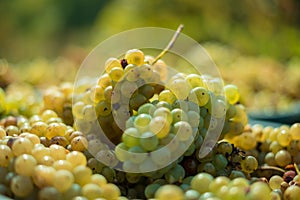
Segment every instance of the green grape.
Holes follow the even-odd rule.
[[[250,186],[250,190],[247,194],[248,199],[252,200],[263,199],[270,199],[270,194],[271,190],[267,184],[268,183],[260,182],[255,182]]]
[[[138,68],[135,66],[131,68],[129,69],[130,68],[126,68],[126,72],[125,76],[127,81],[134,82],[138,81],[140,77],[140,73],[139,68]]]
[[[53,182],[53,186],[60,192],[62,193],[65,192],[71,188],[74,182],[74,178],[73,174],[69,171],[67,170],[63,170],[57,170],[54,176],[55,181]]]
[[[207,104],[209,102],[210,98],[210,96],[208,92],[205,88],[201,87],[195,87],[197,88],[193,88],[190,92],[188,96],[189,101],[193,102],[199,105],[199,106],[203,106]]]
[[[217,170],[219,170],[223,169],[227,166],[228,162],[226,158],[223,154],[216,154],[214,157],[212,163],[213,161],[213,164]]]
[[[175,94],[171,91],[166,89],[159,93],[158,97],[158,101],[163,101],[169,103],[171,105],[175,102],[177,98],[176,98]]]
[[[169,134],[170,129],[170,125],[165,117],[159,116],[153,117],[149,125],[149,130],[153,133],[160,139],[161,139],[165,137]]]
[[[73,151],[69,153],[66,156],[66,160],[70,162],[74,168],[78,166],[86,166],[87,162],[87,160],[85,156],[82,152],[77,151]]]
[[[201,194],[202,194],[209,191],[209,186],[210,184],[213,180],[213,176],[207,173],[199,173],[192,179],[191,184],[191,189],[193,189],[197,191]]]
[[[295,200],[299,199],[300,191],[300,190],[299,186],[295,185],[293,185],[289,187],[284,191],[284,199],[291,200]]]
[[[186,76],[185,79],[188,84],[189,82],[190,87],[194,88],[197,87],[204,87],[205,85],[200,75],[196,74],[190,74]]]
[[[290,134],[293,140],[300,140],[300,123],[294,123],[290,128]]]
[[[245,178],[241,177],[237,177],[237,178],[232,179],[230,183],[229,184],[230,187],[237,187],[242,189],[246,189],[249,185],[250,183],[248,182],[250,181]]]
[[[86,184],[90,183],[91,179],[92,171],[91,169],[85,166],[79,165],[81,166],[78,166],[73,169],[74,181],[76,183],[80,185],[80,186],[84,186]]]
[[[26,176],[31,176],[33,174],[34,170],[34,168],[37,164],[37,162],[33,156],[28,154],[23,154],[19,156],[16,159],[14,164],[15,172],[19,174],[19,175]]]
[[[126,143],[121,142],[123,143],[119,143],[115,148],[115,153],[118,159],[123,162],[129,159],[128,149],[130,149],[124,144]]]
[[[143,162],[147,157],[146,151],[145,151],[143,147],[138,146],[134,146],[130,148],[129,147],[128,154],[129,160],[134,163],[139,164]]]
[[[234,186],[235,187],[230,187],[225,195],[224,199],[227,200],[246,200],[246,195],[245,191],[238,187]]]
[[[152,184],[147,185],[144,191],[145,195],[145,196],[147,199],[154,198],[154,196],[156,192],[161,186],[161,185],[156,183],[152,183]]]
[[[13,153],[15,153],[6,145],[0,145],[0,167],[8,167],[10,161],[13,157]]]
[[[167,182],[171,184],[177,182],[181,182],[185,176],[185,172],[184,168],[180,165],[177,164],[174,168],[170,169],[165,175],[165,180],[166,178]]]
[[[177,99],[172,105],[172,106],[173,109],[177,108],[181,109],[186,112],[190,111],[189,110],[189,101]]]
[[[99,174],[93,174],[91,177],[91,183],[97,184],[99,187],[103,187],[102,186],[107,184],[107,180],[106,179],[103,175]]]
[[[34,169],[32,176],[33,181],[36,186],[40,188],[42,188],[46,186],[51,186],[55,180],[54,179],[54,175],[56,172],[56,171],[53,167],[42,165],[37,165]]]
[[[191,138],[192,134],[193,133],[192,128],[188,122],[184,121],[179,121],[174,124],[174,132],[181,142],[182,141],[186,141]]]
[[[112,70],[110,69],[117,67],[122,68],[122,66],[119,60],[116,58],[110,57],[112,58],[108,58],[105,63],[105,69],[106,73],[108,73]]]
[[[121,194],[120,189],[115,185],[111,183],[109,183],[107,184],[102,186],[101,189],[101,197],[104,199],[118,200]]]
[[[177,122],[182,121],[186,121],[187,123],[188,119],[188,115],[182,110],[178,108],[176,108],[172,110],[171,113],[173,117],[172,123],[175,124]]]
[[[283,148],[277,141],[273,141],[270,145],[269,149],[270,149],[272,153],[276,154],[278,151],[283,149]]]
[[[13,125],[10,125],[6,127],[5,130],[7,135],[10,136],[14,136],[19,135],[20,132],[18,127]]]
[[[275,160],[275,156],[273,152],[268,152],[265,156],[264,161],[267,165],[272,166],[276,166],[277,164]]]
[[[243,160],[242,158],[241,165],[242,171],[246,172],[247,173],[251,173],[256,170],[258,166],[258,162],[255,157],[251,156],[246,156]]]
[[[72,199],[77,196],[79,196],[83,193],[81,193],[82,189],[80,185],[75,183],[73,183],[71,187],[66,191],[63,194],[63,199]]]
[[[144,53],[140,50],[136,49],[132,49],[127,51],[124,58],[125,58],[128,64],[134,64],[138,66],[142,65],[144,62],[144,57],[145,59]]]
[[[235,104],[239,101],[240,97],[240,94],[238,89],[237,86],[233,85],[229,84],[231,85],[228,85],[224,86],[224,90],[227,101],[231,104]]]
[[[116,177],[116,173],[115,170],[109,167],[106,166],[102,168],[101,174],[105,177],[108,182],[112,182],[114,181]]]
[[[251,133],[253,132],[245,132],[238,136],[238,137],[236,145],[237,146],[242,149],[245,150],[250,150],[255,148],[257,144],[255,136]]]
[[[216,169],[214,165],[212,163],[208,162],[206,163],[204,163],[198,166],[198,172],[202,172],[207,173],[214,176],[215,174],[216,176]]]
[[[25,197],[29,195],[30,195],[31,192],[33,192],[34,186],[31,178],[27,176],[24,176],[18,175],[12,178],[10,187],[13,193],[18,197]]]
[[[111,79],[109,75],[108,74],[104,74],[98,79],[97,84],[98,85],[103,88],[105,88],[111,85]]]
[[[169,85],[170,90],[171,90],[176,97],[178,99],[182,100],[187,99],[187,98],[189,94],[190,88],[189,84],[183,79],[176,79],[172,81]]]
[[[277,135],[277,141],[281,146],[285,147],[289,146],[292,140],[292,137],[289,131],[283,130],[281,130]]]
[[[217,148],[217,152],[223,154],[225,156],[227,156],[231,154],[233,150],[232,144],[228,143],[230,142],[224,141],[222,141],[218,143]]]
[[[219,176],[215,178],[209,185],[209,191],[215,194],[219,191],[222,186],[226,186],[230,183],[230,179],[227,177],[223,176]]]
[[[269,185],[272,190],[279,189],[280,189],[281,185],[282,182],[284,181],[282,177],[278,175],[273,175],[269,180]]]
[[[196,190],[189,189],[185,192],[184,196],[186,200],[198,200],[200,197],[199,191],[198,193]]]
[[[139,144],[139,139],[140,135],[139,131],[135,128],[129,128],[125,130],[122,136],[122,140],[125,145],[130,148],[131,147],[140,145]]]
[[[145,160],[139,165],[139,171],[144,173],[147,172],[152,172],[155,168],[156,170],[157,166],[153,161],[151,158],[152,157],[147,156]]]
[[[57,160],[53,163],[52,167],[56,170],[66,170],[71,171],[73,170],[73,166],[72,165],[69,161],[65,160]]]
[[[117,82],[121,79],[122,79],[123,75],[124,75],[124,71],[123,68],[122,68],[118,66],[119,67],[115,67],[111,68],[109,72],[108,73],[112,81]]]
[[[148,99],[152,98],[155,92],[154,87],[148,84],[144,84],[146,85],[141,86],[138,90],[140,94],[141,94],[147,99]]]
[[[148,114],[152,116],[156,110],[156,108],[153,104],[149,103],[146,103],[142,105],[138,108],[138,115],[143,114]]]
[[[145,64],[141,66],[140,67],[139,69],[140,73],[140,77],[145,80],[147,81],[151,80],[151,79],[153,75],[153,73],[152,66],[148,65],[149,64]]]
[[[120,84],[119,88],[120,86],[121,93],[124,97],[129,98],[133,95],[133,94],[138,88],[137,84],[135,83],[137,82],[124,81],[119,83]]]
[[[49,148],[50,152],[50,156],[55,160],[64,160],[66,157],[66,152],[65,148],[61,146],[56,144],[52,144]]]
[[[140,138],[140,144],[143,149],[147,151],[152,151],[156,149],[158,145],[159,141],[157,135],[151,132],[146,132],[142,134]]]
[[[43,200],[58,200],[62,199],[62,195],[56,188],[52,187],[48,186],[50,187],[45,187],[40,190],[38,194],[38,199]]]
[[[165,118],[168,123],[171,124],[173,120],[173,117],[171,112],[168,108],[164,107],[160,107],[156,109],[153,114],[154,117],[160,116]]]
[[[138,183],[140,181],[141,177],[141,175],[137,173],[126,173],[125,176],[126,176],[126,180],[130,183],[133,184],[134,183]]]
[[[167,185],[162,186],[156,191],[155,195],[155,199],[164,200],[171,200],[169,199],[176,200],[180,200],[184,199],[184,194],[180,187],[179,187],[175,185],[171,185],[167,184]]]
[[[110,115],[112,110],[111,109],[111,105],[106,101],[100,101],[100,102],[96,104],[95,108],[92,108],[94,109],[90,111],[93,112],[94,115],[96,111],[96,115],[99,116],[103,117],[108,116]]]
[[[292,159],[290,153],[286,150],[282,149],[284,150],[279,150],[275,155],[275,160],[278,166],[279,165],[281,167],[285,167],[287,165],[291,163]]]
[[[13,143],[11,148],[14,155],[17,156],[21,155],[22,154],[30,154],[33,148],[33,144],[29,139],[20,137],[21,138],[17,138]]]
[[[90,183],[86,184],[82,187],[82,192],[83,196],[87,197],[89,199],[94,199],[102,197],[101,190],[101,189],[98,185]]]
[[[211,111],[212,116],[217,117],[215,118],[220,118],[225,117],[226,113],[226,105],[224,101],[220,99],[217,99],[213,101],[212,106],[212,113]]]
[[[138,110],[138,108],[142,105],[147,102],[147,98],[143,95],[139,93],[138,93],[134,95],[130,98],[129,103],[130,108],[132,108],[134,110]]]
[[[228,104],[228,107],[226,113],[226,119],[230,119],[234,117],[236,114],[236,107],[234,105],[230,104]]]
[[[163,146],[165,146],[172,152],[176,151],[179,145],[179,141],[178,138],[176,138],[175,134],[172,133],[168,134],[164,139],[163,137],[160,141],[160,144]]]

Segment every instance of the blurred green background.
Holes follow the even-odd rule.
[[[227,0],[223,1],[215,0],[196,1],[192,0],[113,0],[109,1],[99,0],[60,0],[0,0],[0,78],[0,83],[3,87],[13,81],[26,81],[33,84],[48,83],[55,83],[66,80],[72,81],[76,74],[76,70],[87,54],[100,42],[112,35],[136,27],[155,26],[176,29],[179,24],[183,23],[185,27],[183,32],[198,41],[205,47],[217,64],[226,82],[237,84],[240,88],[246,105],[257,107],[267,105],[275,107],[279,104],[283,107],[291,102],[300,99],[300,40],[300,0]],[[37,66],[45,70],[36,74]],[[17,70],[9,72],[10,66],[14,66]],[[51,68],[59,72],[45,72]],[[49,76],[49,79],[45,79],[45,75]]]

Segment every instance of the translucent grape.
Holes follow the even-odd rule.
[[[171,112],[168,108],[164,107],[160,107],[156,109],[153,114],[154,117],[161,116],[165,118],[169,124],[171,124],[173,120],[173,117]]]
[[[293,140],[300,140],[300,123],[294,123],[290,128],[290,133]]]
[[[17,138],[13,143],[11,149],[12,147],[12,151],[15,156],[18,156],[22,154],[31,154],[31,152],[33,148],[33,144],[29,139],[20,137],[21,138]]]
[[[151,132],[146,132],[142,134],[140,138],[140,143],[141,147],[147,151],[152,151],[156,149],[159,142],[157,135]]]
[[[196,74],[190,74],[188,75],[187,75],[185,79],[188,84],[189,82],[189,84],[192,88],[199,87],[203,87],[204,85],[203,81],[200,75]]]
[[[34,168],[37,164],[37,162],[33,156],[28,154],[23,154],[19,156],[18,156],[15,161],[14,166],[16,173],[23,176],[31,176],[33,173],[34,172]]]
[[[152,78],[153,72],[151,66],[147,64],[143,64],[145,65],[140,66],[139,72],[140,70],[140,77],[145,80],[150,80]]]
[[[278,175],[273,175],[269,180],[269,185],[272,190],[279,189],[280,189],[281,185],[282,182],[284,181],[282,177]]]
[[[134,163],[139,164],[143,162],[147,157],[146,151],[141,147],[139,146],[136,146],[129,148],[128,153],[129,151],[129,160]]]
[[[136,49],[132,49],[127,51],[124,58],[126,59],[128,64],[134,64],[138,66],[142,65],[144,62],[144,53],[140,50]]]
[[[49,147],[50,152],[50,156],[55,160],[63,160],[67,157],[66,156],[67,153],[65,148],[59,145],[53,144]]]
[[[139,93],[138,93],[136,94],[135,94],[130,98],[129,103],[130,108],[134,110],[138,110],[138,108],[142,105],[147,102],[147,98],[143,95]]]
[[[256,170],[258,166],[258,162],[255,157],[251,156],[246,156],[245,159],[242,159],[241,164],[242,171],[249,173],[251,173]]]
[[[279,150],[275,155],[275,160],[277,164],[278,165],[282,167],[283,167],[291,163],[292,159],[290,153],[286,150]]]
[[[176,97],[174,93],[172,91],[168,90],[163,90],[163,91],[159,93],[158,98],[159,101],[163,101],[169,103],[169,104],[173,104],[177,98]]]
[[[18,175],[14,177],[13,176],[10,187],[13,193],[18,197],[25,197],[27,196],[33,191],[34,187],[33,183],[30,177],[26,176],[22,176]]]
[[[149,125],[149,130],[156,135],[159,139],[163,138],[167,136],[170,130],[170,125],[165,117],[159,116],[153,117]]]
[[[293,185],[289,187],[284,191],[284,199],[291,200],[295,200],[299,199],[300,194],[300,190],[299,186],[295,185]]]
[[[93,108],[92,112],[96,112],[97,117],[98,116],[103,116],[101,117],[108,116],[110,115],[112,110],[111,109],[111,105],[106,101],[101,101],[99,102],[98,102],[94,109]]]
[[[149,103],[147,103],[143,104],[143,105],[139,107],[138,112],[138,114],[142,114],[142,113],[151,115],[152,116],[156,110],[156,108],[153,104]]]
[[[99,174],[93,174],[91,177],[91,183],[97,184],[100,188],[101,187],[107,184],[107,181],[103,175]]]
[[[137,84],[136,83],[136,82],[125,81],[118,84],[122,84],[118,87],[120,87],[121,92],[124,97],[129,98],[133,95],[133,94],[138,88]]]
[[[126,143],[121,142],[123,143],[119,143],[115,148],[115,153],[118,159],[123,162],[129,159],[129,155],[127,151],[128,151],[129,148],[124,144]]]
[[[191,137],[193,132],[192,129],[192,128],[188,122],[183,121],[179,121],[174,124],[174,132],[181,142],[182,141],[186,141]]]
[[[51,186],[52,187],[48,186],[50,187],[45,187],[40,190],[38,194],[38,199],[43,200],[57,200],[62,199],[62,196],[60,192],[55,188]]]
[[[191,184],[191,188],[197,191],[201,194],[202,194],[209,191],[209,186],[210,184],[213,180],[213,176],[207,173],[199,173],[192,179]]]
[[[108,74],[103,74],[98,80],[97,84],[103,88],[105,88],[111,85],[111,79]]]
[[[105,199],[118,200],[118,199],[121,194],[120,190],[115,184],[109,183],[104,185],[101,188],[101,197]]]
[[[277,141],[281,146],[286,147],[289,145],[292,140],[292,137],[290,133],[288,132],[290,131],[282,130],[277,134]]]
[[[199,105],[199,106],[203,106],[207,104],[210,98],[210,96],[208,92],[205,88],[201,87],[195,87],[197,88],[193,88],[190,92],[189,96],[188,97],[189,101],[193,102]]]
[[[73,166],[72,165],[69,161],[65,160],[57,160],[53,163],[52,167],[57,170],[66,170],[71,171],[73,170]]]
[[[139,144],[139,139],[140,135],[139,131],[135,128],[129,128],[125,130],[122,136],[122,140],[126,146],[130,148],[131,147],[140,145]]]
[[[41,119],[44,121],[48,121],[49,119],[54,117],[58,117],[57,113],[55,111],[51,110],[48,109],[48,110],[43,111],[42,116],[41,114]]]
[[[42,165],[37,165],[34,169],[34,171],[32,177],[34,183],[37,187],[42,188],[47,186],[51,186],[53,184],[54,180],[54,176],[56,172],[56,171],[53,167]]]
[[[135,65],[135,67],[133,67],[130,69],[127,68],[126,71],[126,75],[125,73],[126,79],[126,80],[131,82],[135,82],[139,80],[140,76],[139,67],[138,69]]]
[[[80,166],[75,167],[73,170],[74,180],[76,181],[73,181],[81,186],[83,186],[91,182],[91,180],[92,170],[89,168],[85,166],[80,165]]]
[[[224,85],[224,90],[226,98],[230,104],[234,104],[238,102],[240,98],[240,94],[238,89],[237,86],[230,84],[225,86]]]
[[[200,120],[200,116],[199,113],[198,113],[194,111],[188,111],[187,116],[188,114],[189,124],[190,124],[192,128],[198,127],[199,125]]]
[[[151,152],[150,156],[153,162],[158,165],[163,167],[167,165],[168,164],[170,164],[171,160],[171,153],[169,149],[170,148],[161,148],[155,151]]]
[[[175,124],[176,122],[183,121],[188,121],[188,117],[186,113],[186,111],[185,113],[182,109],[176,108],[172,110],[171,113],[173,117],[172,123]]]
[[[178,186],[174,185],[163,185],[165,186],[161,186],[156,192],[155,195],[155,199],[164,200],[171,200],[169,199],[176,200],[180,200],[184,199],[184,195],[182,190]]]
[[[86,166],[87,162],[85,155],[81,152],[77,151],[73,151],[69,153],[66,156],[66,160],[70,162],[71,163],[73,167],[80,166]]]
[[[13,153],[11,149],[6,145],[0,145],[0,166],[2,167],[6,167],[8,166],[10,161],[13,157]]]
[[[110,69],[117,67],[122,68],[122,66],[119,60],[116,58],[110,57],[112,58],[108,58],[105,62],[105,69],[106,73],[108,73],[112,70]]]
[[[124,71],[122,67],[121,69],[118,65],[118,67],[113,67],[111,70],[110,68],[109,75],[112,81],[118,82],[123,76],[124,75]]]
[[[176,79],[172,81],[169,85],[170,90],[171,90],[176,97],[178,99],[183,100],[187,98],[189,94],[190,88],[189,84],[183,79]]]
[[[267,184],[268,183],[260,182],[261,181],[253,183],[250,187],[250,191],[247,195],[248,199],[252,200],[263,199],[270,199],[270,194],[271,190]]]

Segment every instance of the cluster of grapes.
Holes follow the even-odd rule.
[[[61,118],[52,110],[45,110],[39,115],[34,115],[28,119],[22,116],[16,117],[7,117],[2,119],[0,123],[0,194],[16,199],[41,199],[45,200],[50,199],[70,199],[74,198],[81,199],[94,199],[98,198],[113,199],[118,199],[121,194],[119,189],[116,185],[107,182],[106,178],[100,174],[93,173],[88,158],[87,148],[88,142],[84,134],[63,123]]]

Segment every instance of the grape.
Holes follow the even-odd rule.
[[[284,199],[292,200],[296,200],[298,199],[300,194],[300,190],[299,186],[293,185],[289,187],[284,191]]]
[[[174,124],[174,133],[176,134],[180,141],[187,141],[192,135],[192,128],[188,122],[184,121],[179,121]]]
[[[53,167],[42,165],[37,165],[34,169],[34,171],[32,177],[34,183],[37,187],[42,188],[46,186],[51,186],[55,180],[54,179],[54,175],[56,172],[56,171]]]
[[[245,132],[243,133],[237,137],[237,139],[236,146],[244,150],[250,150],[255,148],[256,144],[256,139],[254,135],[250,132]]]
[[[247,195],[248,198],[252,200],[261,199],[270,199],[270,193],[271,191],[267,184],[263,182],[254,182],[250,187],[250,191]]]
[[[48,110],[43,111],[43,114],[42,112],[41,117],[42,121],[47,121],[51,118],[58,117],[57,113],[55,111],[47,109]]]
[[[110,183],[103,185],[101,188],[101,197],[105,199],[117,200],[121,194],[120,190],[116,185]]]
[[[246,156],[246,158],[244,159],[242,159],[241,163],[241,167],[244,172],[251,173],[256,170],[258,166],[258,162],[255,157],[251,156]]]
[[[57,160],[53,163],[52,167],[57,170],[66,170],[71,171],[73,170],[73,166],[72,165],[69,161],[65,160]]]
[[[170,90],[171,90],[176,97],[178,99],[182,100],[187,99],[187,98],[189,94],[190,88],[189,84],[183,79],[176,79],[172,81],[169,85]]]
[[[169,134],[170,129],[170,125],[166,119],[167,118],[165,118],[161,116],[157,116],[153,118],[152,119],[149,125],[149,130],[153,133],[160,139],[164,138],[165,137]]]
[[[226,186],[230,183],[230,179],[224,176],[218,176],[220,177],[216,177],[209,185],[209,191],[216,194],[220,189],[222,186]]]
[[[142,65],[144,62],[144,53],[140,50],[136,49],[132,49],[127,51],[124,58],[125,58],[128,64],[134,64],[138,66]]]
[[[5,135],[6,137],[6,132],[1,126],[0,128],[0,138],[1,140],[4,139]]]
[[[70,162],[71,163],[73,167],[80,166],[86,166],[87,162],[86,158],[82,152],[77,151],[73,151],[69,153],[66,156],[66,160]]]
[[[165,147],[161,148],[155,151],[151,152],[150,156],[154,163],[156,164],[164,167],[165,166],[168,164],[170,164],[171,160],[171,153],[169,149],[170,148],[166,148]]]
[[[10,161],[13,157],[13,153],[9,147],[5,145],[0,145],[0,167],[7,167]]]
[[[31,153],[37,161],[41,160],[44,156],[50,156],[50,149],[45,147],[42,145],[35,145],[31,152]]]
[[[13,125],[10,125],[6,127],[5,130],[7,135],[10,136],[14,136],[19,135],[20,132],[18,127]]]
[[[188,97],[189,101],[193,102],[199,105],[199,106],[203,106],[207,104],[209,102],[210,98],[210,96],[208,92],[205,88],[201,87],[195,87],[197,88],[193,88],[190,92],[189,96]]]
[[[73,183],[71,187],[66,191],[63,194],[63,199],[72,199],[77,196],[80,196],[81,194],[81,188],[82,190],[81,186],[75,183]]]
[[[120,87],[121,93],[124,97],[129,98],[133,95],[133,94],[138,88],[137,84],[135,83],[137,82],[124,81],[122,82],[118,83],[122,85],[118,86]]]
[[[33,183],[30,177],[26,176],[16,175],[18,176],[13,177],[11,183],[10,187],[13,193],[18,197],[25,197],[27,196],[33,191],[34,187]]]
[[[71,172],[67,170],[61,169],[62,170],[57,170],[54,176],[55,181],[53,182],[53,186],[60,192],[62,193],[66,191],[71,188],[74,181],[74,177],[72,173]]]
[[[34,168],[37,164],[37,162],[33,156],[28,154],[23,154],[19,156],[18,156],[15,161],[14,165],[15,169],[15,172],[19,174],[19,175],[26,176],[31,176],[33,174]]]
[[[98,79],[97,84],[98,85],[103,88],[105,88],[111,85],[111,79],[108,74],[104,74]]]
[[[300,140],[300,123],[294,123],[290,128],[290,134],[293,140]]]
[[[147,131],[148,127],[149,124],[152,118],[149,114],[141,114],[137,116],[136,116],[134,120],[134,127],[138,129],[140,132],[144,132]]]
[[[280,186],[283,181],[283,178],[278,175],[275,175],[271,177],[269,181],[269,185],[272,190],[279,189],[280,189]]]
[[[73,169],[74,181],[76,183],[80,185],[80,186],[84,186],[86,184],[90,183],[91,179],[92,172],[91,169],[85,166],[81,165],[78,166]]]
[[[62,195],[61,194],[56,188],[52,187],[48,186],[50,187],[45,187],[40,190],[38,194],[38,199],[43,200],[58,200],[62,199]]]
[[[95,107],[96,108],[91,108],[92,110],[90,111],[94,113],[95,111],[96,113],[96,115],[99,116],[103,116],[101,117],[108,116],[110,115],[112,110],[111,111],[111,106],[108,102],[104,101],[101,101],[97,103]]]
[[[180,165],[176,165],[175,167],[170,170],[165,174],[165,178],[169,184],[170,183],[181,182],[185,176],[185,172],[184,168]]]
[[[116,173],[115,170],[109,167],[106,167],[106,166],[102,168],[101,174],[106,178],[108,182],[112,182],[114,181],[116,177]]]
[[[138,111],[138,115],[141,114],[148,114],[152,116],[156,110],[156,108],[153,104],[149,103],[147,103],[143,104],[143,105],[139,107]]]
[[[234,104],[238,102],[240,98],[240,94],[238,88],[234,85],[230,85],[232,84],[224,86],[224,90],[226,98],[230,104]]]
[[[172,123],[175,124],[176,122],[183,121],[188,121],[188,117],[186,113],[182,110],[178,108],[176,108],[172,110],[171,113],[173,117]]]
[[[129,147],[138,146],[139,144],[139,140],[140,134],[136,128],[129,128],[125,130],[122,136],[122,140],[127,147]]]
[[[25,153],[30,154],[33,148],[33,144],[29,139],[20,137],[21,138],[17,138],[13,143],[11,149],[12,147],[12,151],[15,156],[18,156]]]
[[[201,194],[202,194],[209,191],[209,186],[210,184],[213,180],[213,176],[207,173],[199,173],[192,179],[191,184],[191,189],[193,189],[197,191]]]
[[[119,67],[115,67],[111,68],[109,72],[108,73],[112,81],[117,82],[123,77],[124,73],[124,72],[123,68],[122,68],[118,66]]]
[[[146,132],[142,134],[140,138],[140,143],[141,147],[147,151],[152,151],[156,149],[158,144],[159,143],[158,138],[156,135],[151,132]]]
[[[91,177],[91,183],[97,184],[99,187],[103,187],[102,186],[107,184],[107,181],[103,175],[99,174],[93,174]]]
[[[185,79],[188,84],[189,82],[189,84],[192,88],[199,87],[203,87],[204,85],[203,81],[200,75],[196,74],[190,74],[186,76]]]
[[[168,200],[170,199],[175,200],[179,200],[184,199],[184,195],[183,192],[178,186],[174,185],[165,185],[161,187],[160,187],[155,194],[155,198],[161,200]]]
[[[156,192],[161,186],[161,185],[156,183],[152,183],[152,184],[147,185],[144,192],[147,199],[154,198],[154,196]]]
[[[88,144],[88,140],[83,136],[78,136],[76,137],[71,140],[71,144],[72,150],[76,151],[80,151],[82,152],[87,149]]]
[[[58,123],[53,123],[49,124],[46,130],[45,137],[48,139],[50,139],[55,136],[64,136],[66,131],[66,126],[62,124]]]
[[[276,154],[278,151],[283,149],[283,148],[277,141],[273,141],[270,145],[269,149],[270,149],[272,153]]]
[[[153,75],[153,71],[150,65],[146,64],[143,64],[145,65],[140,66],[139,70],[140,72],[140,77],[145,80],[147,81],[151,80],[151,79]]]
[[[277,140],[280,145],[284,147],[287,147],[290,143],[292,141],[292,137],[289,132],[285,130],[281,130],[277,135]]]
[[[111,70],[111,69],[117,67],[122,68],[122,66],[119,60],[116,58],[110,57],[112,58],[108,58],[105,62],[105,70],[108,74]]]
[[[49,147],[50,152],[50,156],[55,160],[64,160],[66,157],[66,152],[65,148],[59,145],[53,144]]]
[[[213,161],[213,164],[217,170],[219,170],[223,169],[227,166],[228,162],[226,158],[223,154],[216,154],[214,157],[212,163]]]
[[[168,90],[163,90],[163,91],[159,93],[158,97],[158,101],[161,101],[159,102],[163,101],[168,103],[172,105],[175,101],[177,99],[175,95],[172,91]]]
[[[139,164],[143,162],[147,157],[146,151],[141,147],[139,146],[134,146],[130,148],[129,147],[128,153],[129,151],[129,160],[134,163]]]
[[[278,165],[282,167],[283,167],[291,163],[292,159],[291,161],[291,156],[289,152],[285,150],[279,150],[275,155],[275,160],[277,164]]]
[[[126,71],[124,72],[126,72],[125,76],[127,81],[134,82],[138,81],[140,77],[139,67],[138,69],[136,66],[132,67],[130,65],[132,64],[130,64],[126,67]],[[129,68],[130,66],[130,70]]]

